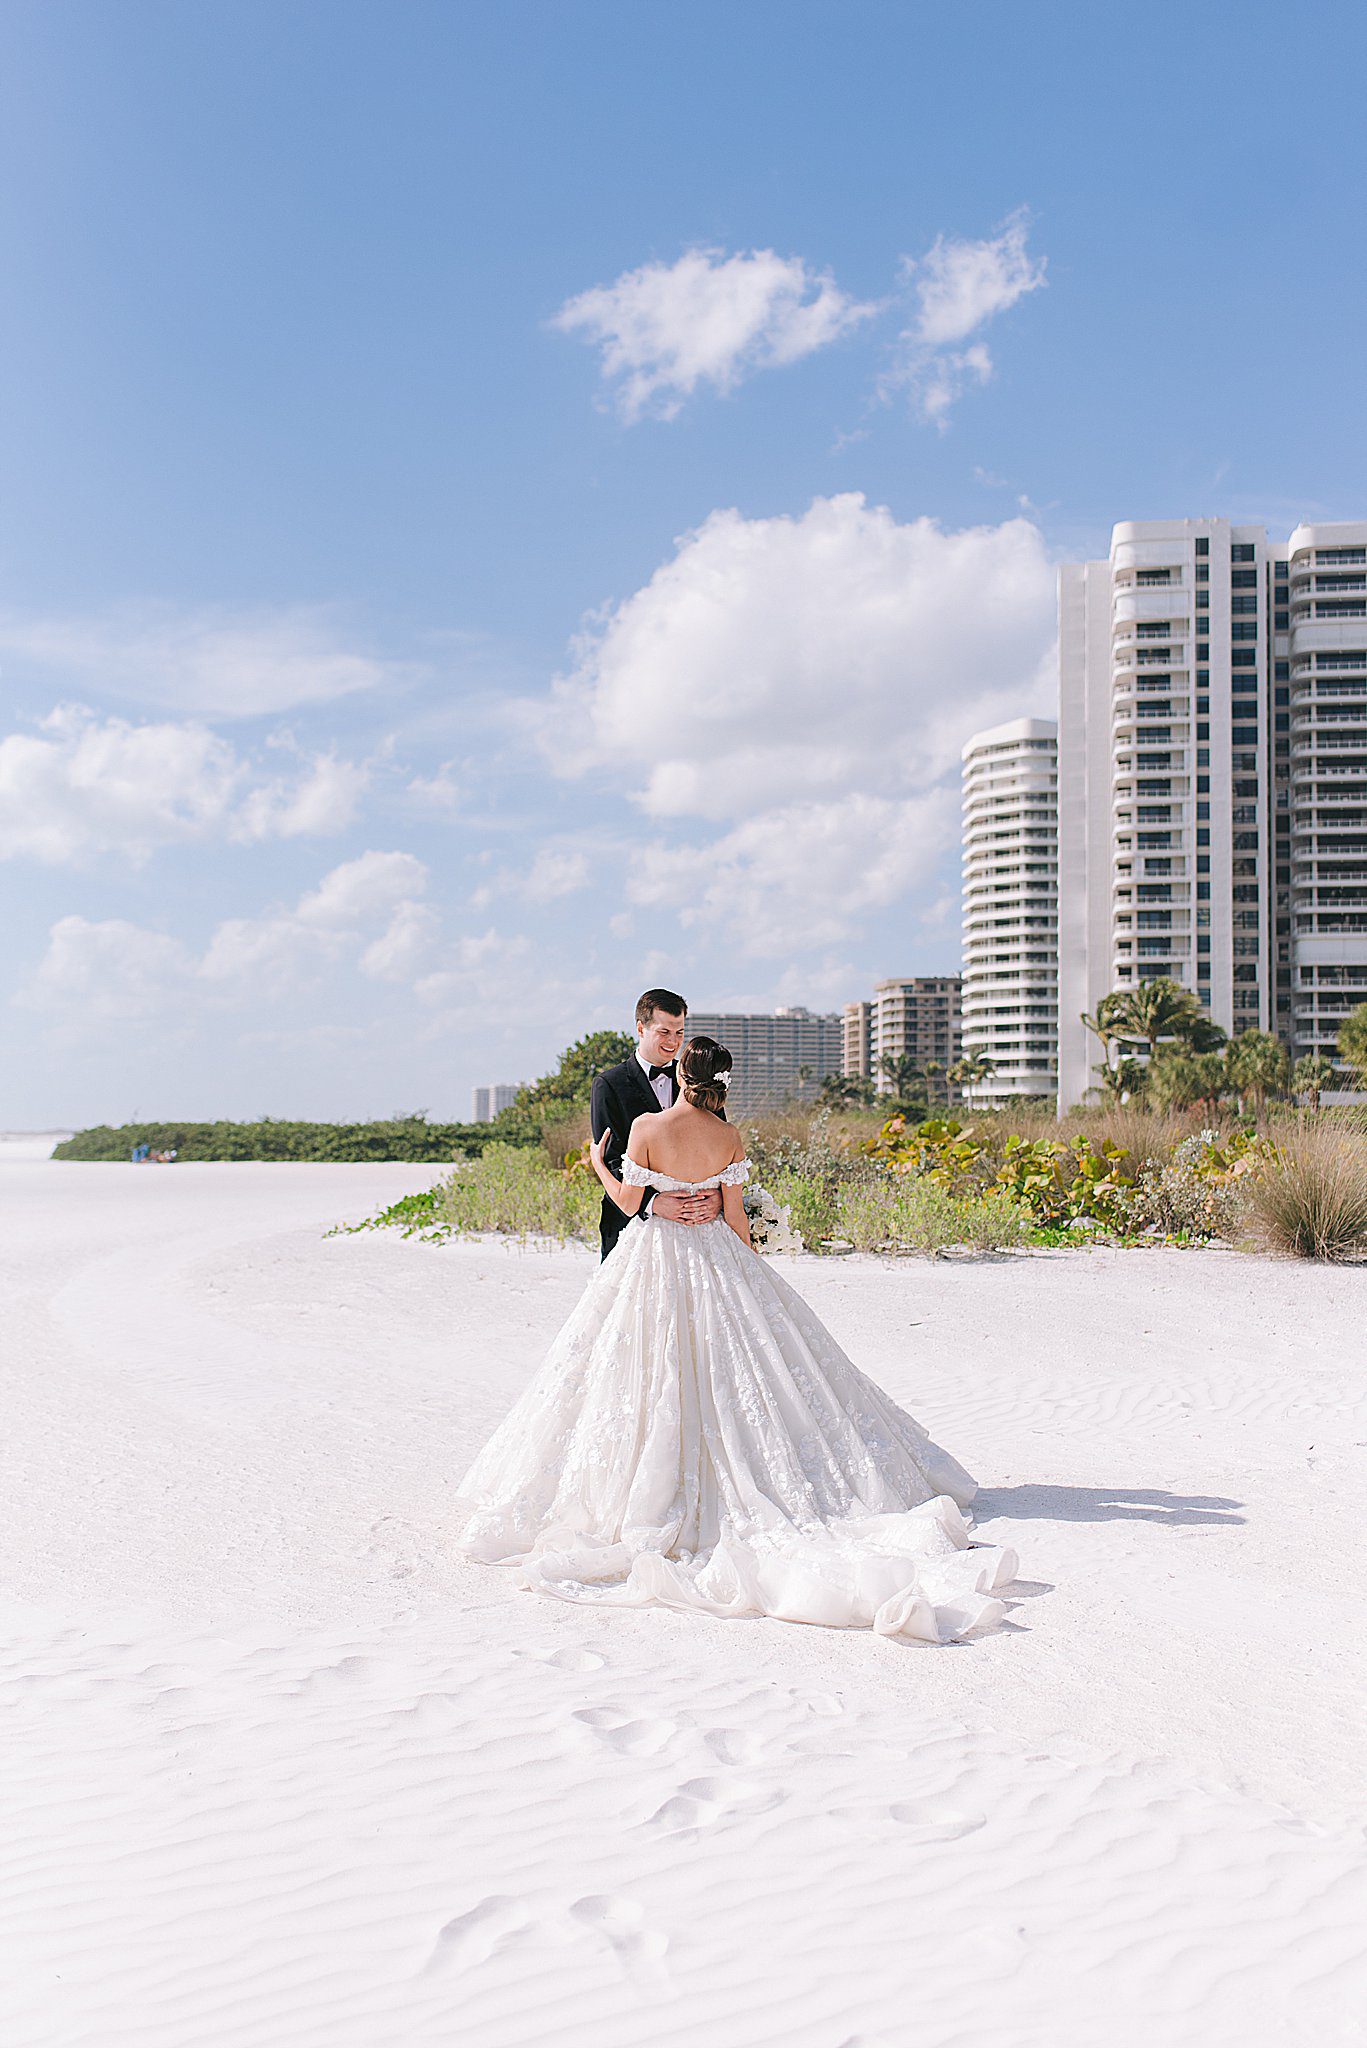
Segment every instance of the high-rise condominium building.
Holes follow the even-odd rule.
[[[1346,1012],[1367,999],[1367,522],[1298,526],[1287,543],[1290,632],[1289,764],[1291,965],[1290,1034],[1295,1055],[1317,1052],[1333,1058],[1337,1032]]]
[[[1065,566],[1060,573],[1059,918],[1059,1100],[1071,1105],[1093,1084],[1098,1045],[1079,1020],[1108,992],[1163,974],[1191,988],[1226,1032],[1255,1027],[1278,1032],[1296,1053],[1330,1047],[1342,1012],[1367,996],[1367,697],[1367,524],[1301,526],[1284,548],[1270,544],[1264,529],[1213,519],[1117,525],[1108,561]]]
[[[733,1014],[689,1012],[686,1026],[686,1037],[710,1036],[726,1046],[733,1055],[734,1078],[728,1091],[728,1111],[749,1114],[780,1107],[787,1100],[812,1100],[826,1075],[841,1073],[843,1051],[841,1018],[831,1014],[816,1015],[802,1007],[788,1007],[771,1013]]]
[[[972,1086],[974,1102],[1001,1101],[1020,1096],[1053,1095],[1057,1087],[1058,729],[1054,721],[1024,718],[978,733],[963,748],[963,926],[962,1035],[964,1055],[984,1054],[992,1062],[992,1072]]]
[[[879,1093],[891,1093],[896,1083],[882,1070],[883,1057],[909,1057],[924,1071],[927,1061],[937,1064],[942,1077],[961,1054],[959,976],[921,976],[883,979],[876,983],[872,1002],[848,1004],[843,1012],[844,1074],[872,1079]],[[944,1092],[947,1084],[931,1075],[935,1093]]]
[[[477,1123],[490,1121],[504,1110],[514,1105],[518,1092],[518,1086],[511,1084],[498,1084],[486,1087],[476,1087],[473,1091],[473,1121]]]
[[[844,1005],[842,1016],[842,1072],[848,1078],[871,1079],[873,1070],[872,1035],[872,1005],[866,1000]]]

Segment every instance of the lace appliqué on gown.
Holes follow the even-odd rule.
[[[725,1617],[758,1615],[941,1642],[998,1622],[1006,1610],[997,1592],[1018,1574],[1013,1551],[974,1544],[964,1513],[977,1489],[970,1475],[848,1358],[803,1298],[723,1221],[690,1226],[652,1215],[632,1223],[591,1279],[536,1375],[460,1483],[458,1547],[471,1559],[517,1567],[522,1585],[563,1600],[602,1605],[660,1605]],[[673,1191],[744,1182],[746,1160],[698,1183],[680,1182],[625,1159],[623,1181]]]

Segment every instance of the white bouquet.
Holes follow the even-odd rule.
[[[793,1227],[789,1207],[777,1202],[758,1181],[750,1181],[744,1187],[744,1208],[750,1228],[752,1245],[757,1252],[768,1254],[779,1252],[803,1252],[804,1246]]]

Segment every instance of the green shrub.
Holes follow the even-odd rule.
[[[478,1158],[463,1165],[444,1182],[439,1191],[438,1213],[452,1235],[465,1236],[487,1231],[521,1238],[596,1241],[603,1192],[596,1177],[583,1173],[558,1171],[549,1166],[541,1150],[493,1143]]]
[[[597,1242],[602,1190],[595,1176],[581,1169],[568,1172],[551,1168],[540,1148],[495,1142],[488,1145],[482,1155],[459,1165],[454,1173],[430,1189],[407,1196],[359,1224],[337,1227],[344,1234],[375,1228],[393,1228],[431,1242],[492,1232],[529,1240]]]
[[[1029,1226],[1020,1208],[1006,1194],[957,1195],[937,1183],[932,1177],[886,1176],[859,1184],[847,1184],[839,1190],[837,1201],[838,1232],[859,1251],[940,1253],[952,1247],[966,1245],[985,1251],[1024,1244]]]
[[[808,1175],[793,1167],[773,1167],[765,1172],[763,1184],[776,1203],[787,1207],[793,1228],[808,1251],[818,1251],[824,1241],[841,1235],[839,1182],[823,1176]]]
[[[345,1163],[402,1162],[443,1163],[476,1152],[488,1141],[488,1126],[429,1123],[423,1113],[357,1124],[328,1124],[269,1119],[246,1123],[227,1121],[135,1124],[116,1127],[94,1127],[77,1133],[55,1148],[54,1158],[61,1161],[128,1162],[134,1147],[143,1143],[155,1151],[175,1151],[178,1161],[254,1161]]]

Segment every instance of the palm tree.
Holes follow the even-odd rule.
[[[1321,1092],[1333,1087],[1339,1074],[1332,1060],[1321,1054],[1308,1054],[1296,1061],[1291,1078],[1292,1090],[1297,1097],[1306,1096],[1311,1111],[1319,1111]]]
[[[922,1071],[912,1055],[884,1053],[879,1060],[880,1071],[892,1084],[891,1092],[900,1103],[910,1098],[917,1083],[923,1079]]]
[[[948,1080],[964,1090],[965,1100],[971,1105],[973,1088],[988,1077],[994,1070],[994,1062],[982,1052],[963,1056],[949,1069]]]
[[[871,1082],[865,1077],[831,1073],[824,1076],[817,1091],[817,1102],[821,1107],[838,1110],[868,1105],[872,1100],[874,1091]]]
[[[1287,1083],[1289,1061],[1286,1049],[1274,1035],[1251,1028],[1236,1036],[1228,1045],[1226,1059],[1230,1078],[1239,1095],[1241,1111],[1246,1098],[1252,1102],[1255,1114],[1260,1115],[1268,1094],[1284,1089]]]
[[[1201,1105],[1213,1113],[1229,1083],[1225,1063],[1219,1055],[1211,1052],[1190,1053],[1168,1047],[1148,1067],[1144,1076],[1146,1101],[1155,1108],[1181,1110]]]
[[[1367,1003],[1361,1003],[1346,1015],[1340,1027],[1336,1045],[1341,1056],[1353,1070],[1360,1087],[1367,1089]]]
[[[925,1060],[922,1071],[926,1082],[927,1094],[927,1106],[933,1109],[935,1092],[934,1081],[946,1072],[945,1063],[935,1058]]]
[[[1099,999],[1095,1015],[1081,1012],[1081,1020],[1086,1028],[1097,1036],[1100,1043],[1103,1057],[1096,1070],[1102,1073],[1104,1086],[1113,1094],[1119,1094],[1117,1070],[1111,1059],[1111,1046],[1118,1041],[1116,1028],[1125,999],[1121,992],[1113,992]]]
[[[1165,976],[1139,982],[1133,990],[1117,992],[1119,999],[1110,1016],[1112,1035],[1123,1042],[1144,1044],[1151,1059],[1156,1056],[1160,1040],[1175,1040],[1194,1049],[1206,1050],[1214,1047],[1197,1043],[1215,1030],[1195,993]]]

